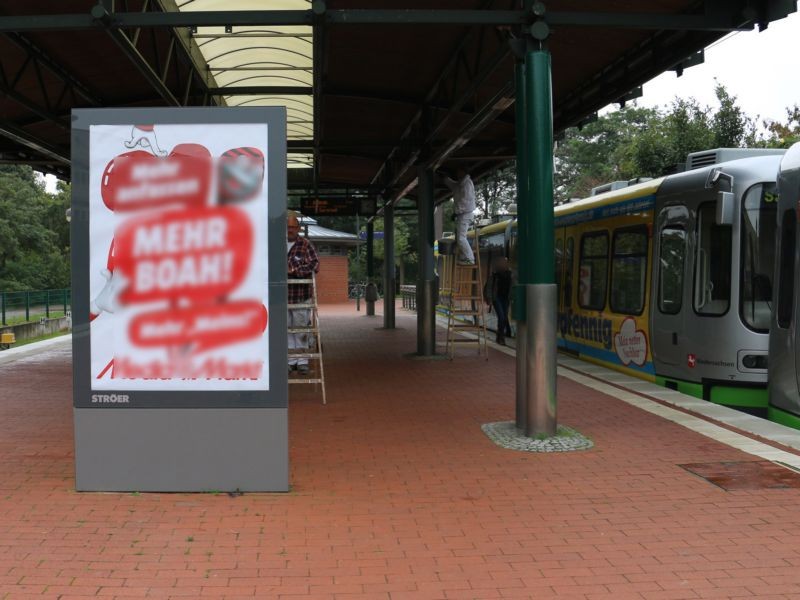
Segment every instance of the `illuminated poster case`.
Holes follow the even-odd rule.
[[[73,278],[73,395],[76,414],[76,458],[80,481],[80,442],[90,439],[94,451],[111,430],[124,435],[139,422],[148,432],[167,426],[161,441],[139,436],[167,453],[202,451],[200,438],[188,429],[226,440],[233,450],[218,447],[214,458],[223,470],[230,468],[225,453],[237,454],[249,443],[234,423],[271,418],[269,426],[283,439],[287,398],[286,339],[286,167],[285,110],[278,108],[79,109],[73,112],[72,274]],[[130,451],[148,453],[132,438]],[[264,452],[255,441],[249,451]]]

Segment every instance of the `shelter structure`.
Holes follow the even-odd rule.
[[[419,258],[417,355],[434,355],[433,205],[446,196],[433,175],[439,166],[461,165],[476,178],[515,157],[518,165],[519,285],[515,295],[522,338],[518,361],[518,423],[531,433],[555,429],[555,340],[540,334],[526,341],[536,322],[546,323],[552,307],[548,298],[554,284],[552,230],[552,147],[554,134],[593,118],[597,110],[613,102],[623,103],[641,93],[640,85],[668,69],[678,72],[702,61],[703,49],[729,32],[762,28],[796,10],[796,0],[662,0],[658,1],[530,0],[278,0],[267,10],[254,10],[247,0],[61,0],[57,2],[0,0],[0,51],[4,57],[0,74],[0,157],[7,162],[23,162],[65,178],[70,177],[69,112],[71,108],[111,106],[279,105],[288,107],[289,187],[299,192],[365,194],[378,197],[385,222],[387,264],[391,264],[394,205],[403,197],[415,200],[419,226]],[[533,397],[549,408],[542,417],[525,410]],[[530,356],[548,353],[534,378]],[[384,316],[385,327],[395,326],[391,309]]]
[[[318,303],[323,304],[341,303],[348,301],[349,251],[362,243],[358,236],[320,226],[314,218],[301,216],[300,223],[305,235],[314,244],[320,258],[320,271],[316,278]]]

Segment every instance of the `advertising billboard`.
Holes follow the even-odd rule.
[[[89,218],[90,252],[89,274],[91,369],[91,387],[94,392],[124,388],[131,390],[265,390],[269,388],[269,313],[267,200],[268,180],[264,162],[267,155],[268,125],[263,124],[211,124],[203,126],[168,124],[90,126]]]

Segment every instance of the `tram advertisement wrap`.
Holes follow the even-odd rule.
[[[269,389],[268,239],[266,160],[267,124],[223,124],[91,125],[89,138],[90,319],[92,390],[256,391]]]

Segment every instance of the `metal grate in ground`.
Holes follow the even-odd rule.
[[[696,463],[678,465],[686,470],[727,491],[777,489],[800,489],[800,474],[794,471],[769,461],[735,461],[731,462]]]

